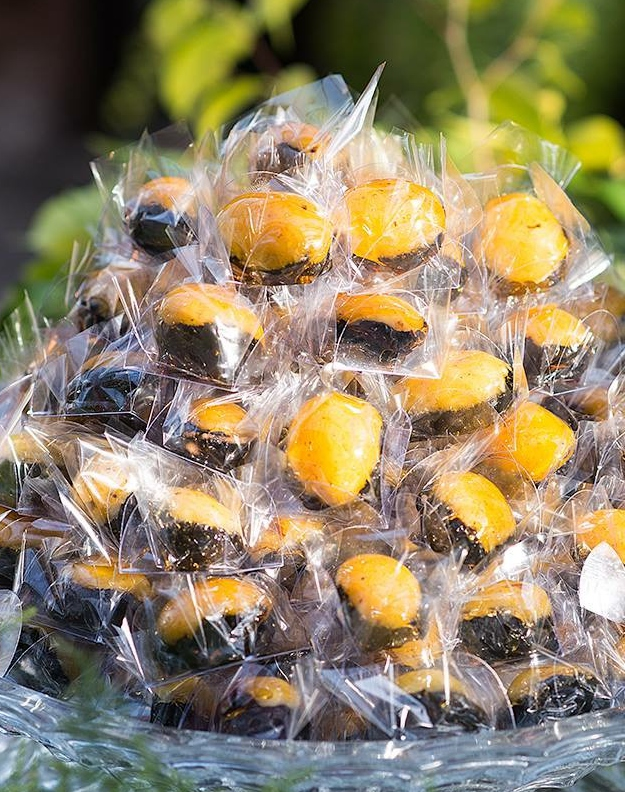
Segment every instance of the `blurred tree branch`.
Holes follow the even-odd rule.
[[[542,40],[545,27],[555,10],[562,4],[562,0],[533,0],[528,4],[525,18],[508,46],[488,63],[480,72],[477,68],[469,38],[469,25],[472,0],[446,0],[446,21],[442,34],[449,56],[456,81],[463,97],[468,118],[478,124],[478,129],[491,120],[491,99],[493,92],[516,72],[521,65],[535,57]]]
[[[562,4],[562,0],[535,0],[529,5],[526,17],[513,40],[506,49],[483,70],[482,79],[484,84],[492,91],[507,79],[525,62],[534,57],[541,42],[545,26],[554,10]]]
[[[463,95],[468,116],[480,124],[486,123],[489,119],[490,114],[489,103],[489,95],[477,70],[468,39],[468,27],[470,4],[470,0],[447,0],[447,18],[444,33],[444,38],[456,80]]]

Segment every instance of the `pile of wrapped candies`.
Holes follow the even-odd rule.
[[[441,145],[419,145],[411,134],[373,126],[376,77],[357,100],[336,76],[267,102],[223,132],[195,145],[176,127],[93,163],[105,210],[90,253],[71,277],[67,318],[35,328],[34,339],[15,354],[14,374],[0,393],[0,586],[18,597],[25,619],[5,676],[21,685],[61,699],[80,687],[81,668],[95,667],[107,685],[134,703],[137,716],[166,728],[196,729],[268,739],[351,740],[415,739],[447,733],[524,727],[623,704],[625,663],[625,502],[622,375],[624,297],[601,276],[610,264],[591,228],[563,192],[575,169],[565,152],[508,124],[475,152],[475,170],[462,174]]]

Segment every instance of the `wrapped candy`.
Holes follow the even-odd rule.
[[[500,128],[480,157],[488,169],[462,175],[446,154],[399,131],[384,133],[372,126],[378,71],[357,102],[337,76],[271,100],[233,124],[208,155],[179,128],[154,136],[94,164],[105,203],[103,222],[67,320],[39,328],[31,310],[32,348],[15,332],[10,376],[0,394],[0,591],[15,612],[29,614],[0,647],[10,680],[54,696],[66,696],[87,664],[155,724],[271,740],[445,739],[445,734],[516,728],[603,709],[621,701],[625,672],[623,657],[625,554],[622,349],[623,296],[597,279],[609,264],[591,229],[565,194],[571,163],[515,127]]]

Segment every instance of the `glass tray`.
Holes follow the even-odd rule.
[[[59,701],[0,678],[0,730],[26,736],[48,747],[55,755],[71,761],[113,769],[132,768],[140,756],[145,758],[145,745],[170,768],[179,770],[205,790],[314,792],[337,790],[406,792],[410,790],[479,792],[519,792],[545,786],[568,786],[601,765],[615,764],[625,756],[625,709],[616,709],[572,718],[544,726],[512,731],[425,739],[421,742],[358,742],[350,743],[266,742],[202,732],[165,730],[115,711],[87,712],[83,704]]]

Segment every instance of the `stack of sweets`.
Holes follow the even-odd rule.
[[[462,175],[441,149],[418,144],[408,133],[384,133],[372,125],[375,80],[355,102],[340,78],[333,77],[270,101],[199,147],[171,129],[94,164],[105,205],[102,223],[64,321],[39,327],[0,393],[0,587],[15,592],[27,617],[5,675],[19,684],[59,698],[77,687],[87,660],[111,687],[134,702],[140,716],[168,728],[196,729],[268,739],[351,740],[415,739],[465,731],[517,728],[620,705],[625,675],[625,507],[622,360],[625,297],[598,277],[610,264],[591,229],[563,191],[574,170],[564,152],[508,125],[475,154],[480,170]]]

